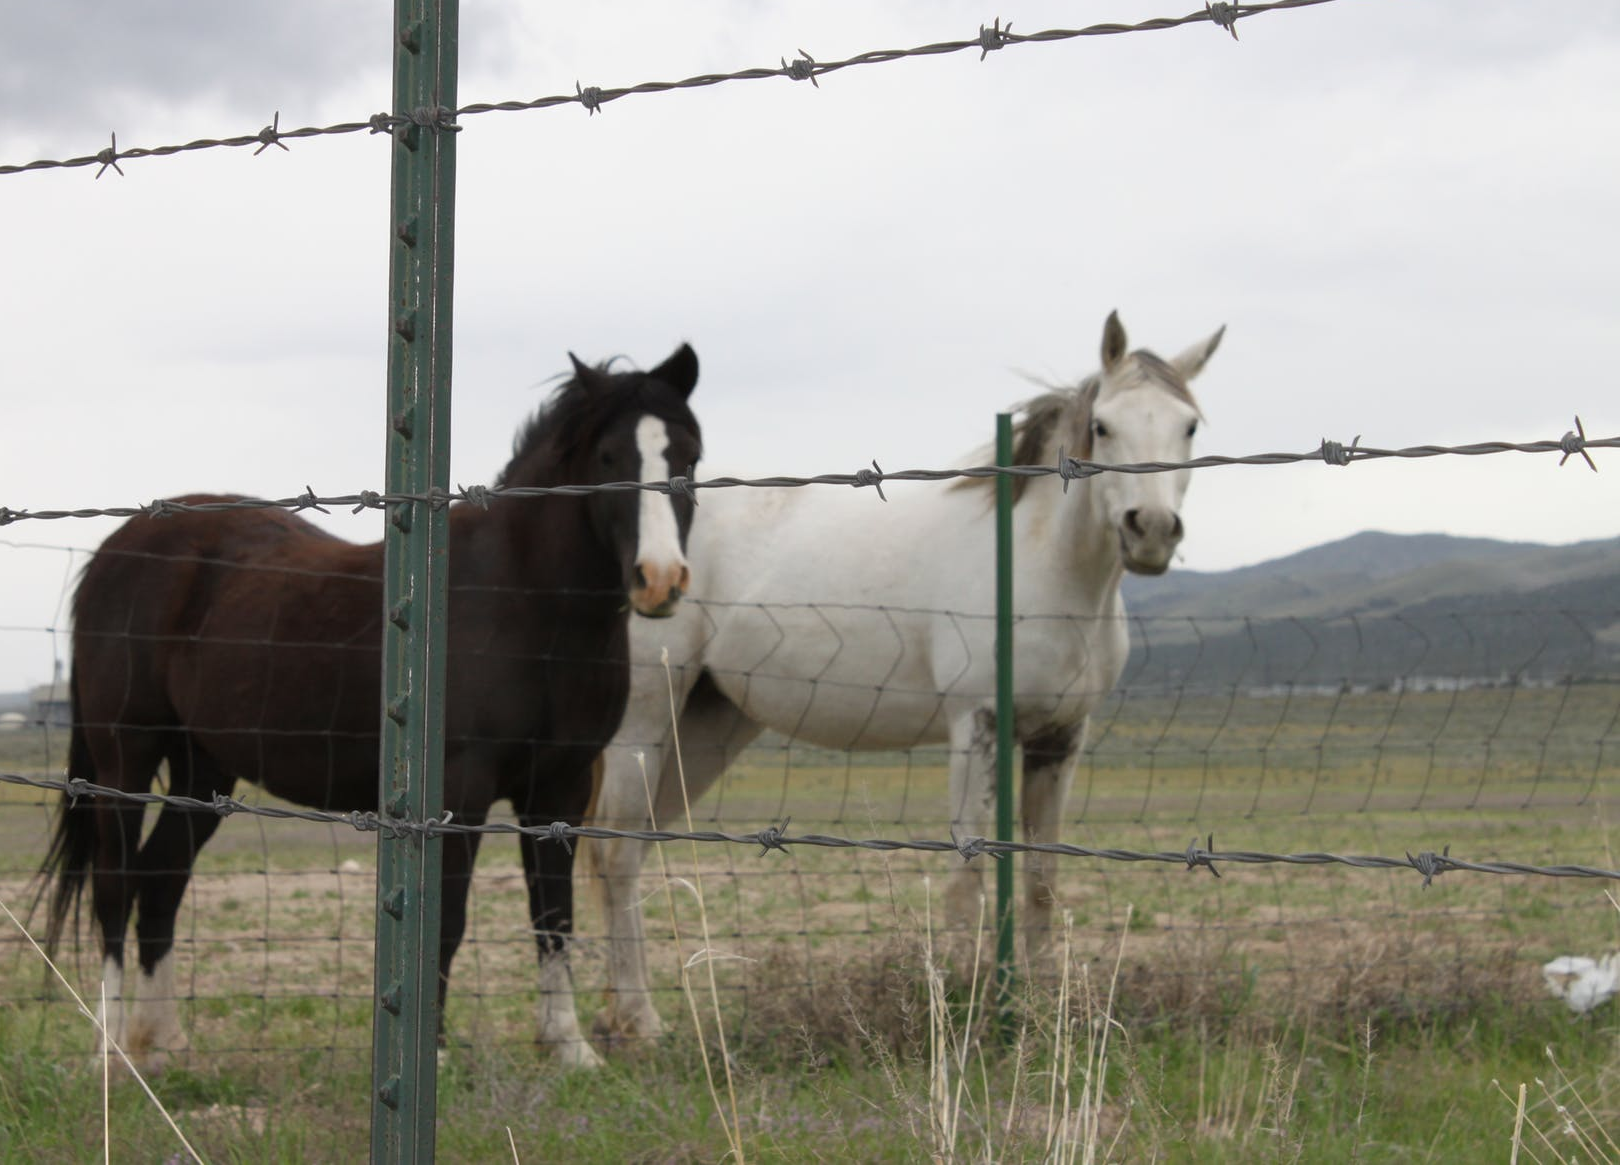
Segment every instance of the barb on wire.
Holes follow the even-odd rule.
[[[580,838],[665,842],[680,841],[762,847],[761,854],[794,846],[869,850],[881,852],[909,851],[960,854],[966,861],[983,853],[998,858],[1023,852],[1124,862],[1143,862],[1214,868],[1216,864],[1315,866],[1340,865],[1354,868],[1416,870],[1427,888],[1440,873],[1463,871],[1487,874],[1620,881],[1620,870],[1577,864],[1541,865],[1507,861],[1471,861],[1451,856],[1449,844],[1438,853],[1427,850],[1398,857],[1313,852],[1288,854],[1259,851],[1214,850],[1212,834],[1203,849],[1194,840],[1185,851],[1145,851],[1054,843],[1021,843],[952,835],[950,839],[862,839],[820,834],[786,834],[787,822],[748,833],[652,829],[628,830],[555,821],[538,827],[502,822],[468,825],[443,817],[419,821],[367,812],[338,812],[251,804],[220,793],[208,800],[165,794],[116,790],[79,779],[47,779],[0,772],[0,782],[59,792],[71,799],[100,797],[222,815],[242,814],[349,826],[362,831],[384,830],[395,836],[425,836],[518,834],[569,846]]]
[[[1581,419],[1577,414],[1574,419],[1576,428],[1574,431],[1568,431],[1563,435],[1560,444],[1564,454],[1559,463],[1560,467],[1572,456],[1578,454],[1583,458],[1593,472],[1597,472],[1598,468],[1587,450],[1587,439]]]
[[[871,469],[858,469],[855,475],[856,481],[852,484],[857,488],[868,486],[874,487],[880,500],[887,501],[886,496],[883,491],[882,485],[884,474],[878,462],[873,458]]]
[[[93,160],[102,163],[95,176],[98,180],[110,166],[122,177],[124,173],[118,163],[119,155],[117,145],[116,132],[111,132],[111,148],[105,148],[97,153]]]
[[[1011,35],[1012,24],[1011,20],[1003,30],[998,16],[991,26],[987,27],[981,24],[979,30],[979,40],[982,51],[980,58],[981,63],[991,51],[997,51],[1005,47]]]
[[[1358,433],[1348,448],[1339,443],[1323,438],[1321,443],[1320,454],[1323,461],[1330,465],[1341,466],[1347,466],[1355,459],[1361,438]]]
[[[1205,7],[1210,21],[1229,32],[1234,41],[1238,40],[1235,24],[1240,14],[1237,5],[1219,1],[1212,3],[1206,0]]]
[[[809,80],[813,87],[820,88],[815,75],[816,63],[812,57],[802,49],[798,49],[799,55],[791,63],[784,58],[780,58],[783,74],[796,81]]]
[[[280,140],[279,121],[279,111],[276,111],[271,124],[260,130],[258,137],[262,144],[254,152],[254,156],[261,154],[272,145],[278,146],[284,151],[290,152],[290,148]]]
[[[978,49],[982,55],[1013,45],[1062,42],[1079,38],[1166,30],[1194,23],[1212,23],[1236,36],[1235,20],[1271,11],[1316,6],[1333,0],[1274,0],[1253,4],[1208,3],[1204,8],[1181,17],[1159,17],[1131,24],[1101,23],[1073,29],[1050,29],[1028,34],[1013,33],[1010,22],[1003,26],[998,19],[969,38],[900,49],[872,50],[838,61],[817,61],[802,49],[792,62],[780,58],[780,68],[756,67],[726,73],[694,75],[675,82],[644,82],[620,88],[586,87],[576,81],[575,91],[530,100],[472,104],[453,111],[435,111],[430,128],[454,132],[462,128],[453,120],[460,116],[498,111],[511,112],[582,104],[592,116],[610,101],[629,96],[711,86],[723,83],[784,77],[797,81],[808,80],[819,89],[817,77],[847,68],[888,63],[905,58],[943,55]],[[97,178],[110,166],[122,174],[119,159],[159,157],[195,150],[251,146],[256,154],[272,143],[286,150],[285,139],[367,132],[378,135],[418,122],[414,114],[384,113],[359,121],[280,131],[278,121],[258,132],[231,137],[202,139],[182,144],[119,151],[115,136],[111,147],[92,155],[0,165],[0,175],[47,169],[80,167],[100,163]]]
[[[462,501],[486,508],[491,499],[589,495],[599,493],[646,491],[683,496],[697,503],[697,490],[729,488],[797,488],[826,485],[874,487],[885,501],[881,484],[890,481],[940,481],[977,478],[1058,476],[1064,484],[1106,473],[1147,474],[1240,465],[1261,466],[1320,462],[1335,466],[1377,459],[1423,459],[1444,456],[1479,456],[1506,453],[1562,453],[1561,465],[1577,453],[1595,470],[1591,449],[1620,448],[1620,436],[1598,439],[1586,437],[1583,430],[1565,434],[1561,439],[1529,442],[1484,442],[1461,446],[1425,445],[1399,449],[1361,447],[1359,435],[1348,448],[1324,439],[1317,448],[1304,452],[1224,456],[1209,455],[1179,462],[1103,463],[1069,457],[1060,448],[1057,465],[990,466],[886,472],[873,460],[871,469],[806,477],[781,476],[747,479],[728,477],[701,480],[679,475],[662,482],[623,481],[590,485],[457,487],[453,490],[432,489],[426,494],[362,492],[318,497],[307,486],[303,494],[277,499],[248,498],[190,503],[161,498],[139,506],[113,506],[61,510],[0,507],[0,527],[24,520],[60,520],[73,518],[163,516],[248,509],[350,508],[352,512],[415,504],[439,507]]]

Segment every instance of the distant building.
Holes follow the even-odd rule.
[[[27,718],[23,713],[13,712],[0,713],[0,732],[15,731],[24,728],[27,723]]]
[[[72,712],[69,684],[60,681],[55,683],[37,686],[29,691],[28,723],[56,728],[71,728]]]

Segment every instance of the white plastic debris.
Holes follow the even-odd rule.
[[[1565,1002],[1575,1014],[1585,1014],[1613,997],[1620,988],[1620,950],[1595,959],[1579,956],[1563,956],[1546,963],[1543,968],[1544,978],[1550,991]]]

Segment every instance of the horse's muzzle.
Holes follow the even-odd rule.
[[[1184,534],[1184,526],[1178,514],[1173,510],[1156,507],[1140,507],[1126,511],[1118,527],[1122,563],[1126,570],[1139,575],[1156,576],[1166,572]]]
[[[635,568],[633,585],[630,591],[630,605],[636,613],[649,618],[667,618],[674,614],[682,597],[690,588],[690,571],[685,563],[673,563],[658,567],[641,562]]]

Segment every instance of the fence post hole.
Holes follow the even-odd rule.
[[[995,649],[997,746],[996,751],[996,840],[1006,842],[1013,841],[1013,801],[1014,717],[1013,694],[1013,478],[1003,472],[996,477],[996,626]],[[1002,1006],[1010,1000],[1014,971],[1014,865],[1010,853],[996,861],[997,997]],[[998,413],[996,420],[996,465],[1002,468],[1013,464],[1012,414]]]
[[[422,822],[439,817],[443,803],[443,733],[449,524],[444,504],[408,500],[386,508],[381,743],[373,1049],[372,1161],[430,1163],[434,1157],[442,840],[416,831],[391,834],[390,821]],[[448,489],[453,265],[454,133],[446,124],[456,104],[457,0],[395,0],[393,115],[405,120],[392,129],[390,328],[386,490],[392,496]]]

